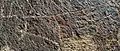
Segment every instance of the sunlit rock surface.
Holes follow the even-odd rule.
[[[118,0],[0,0],[0,51],[120,51],[120,8],[120,1]]]

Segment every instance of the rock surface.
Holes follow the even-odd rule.
[[[120,51],[120,8],[120,1],[118,0],[0,0],[0,51]]]

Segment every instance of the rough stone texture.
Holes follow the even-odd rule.
[[[25,19],[21,18],[23,19],[19,18],[14,17],[10,18],[1,18],[2,20],[0,21],[1,23],[1,35],[0,33],[1,37],[0,35],[1,40],[1,44],[0,45],[2,49],[2,46],[8,46],[12,49],[14,49],[14,51],[42,51],[42,50],[46,51],[51,50],[49,51],[54,51],[58,49],[59,44],[59,40],[57,31],[56,27],[56,23],[51,21],[51,23],[49,26],[47,20],[49,18],[27,18]],[[3,43],[5,44],[2,44]]]
[[[120,8],[120,1],[118,0],[0,0],[0,51],[120,51]]]

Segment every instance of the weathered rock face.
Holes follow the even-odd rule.
[[[118,0],[0,0],[0,51],[120,51],[120,41],[119,36],[120,22],[120,17],[119,13],[120,5],[120,1]]]
[[[57,31],[55,22],[52,22],[51,20],[51,24],[48,24],[47,19],[49,18],[20,18],[13,17],[9,18],[0,18],[2,19],[1,22],[1,40],[2,42],[0,43],[4,42],[4,45],[2,43],[1,46],[7,46],[6,45],[13,49],[15,50],[13,51],[43,51],[41,50],[49,51],[47,50],[53,51],[57,50],[59,46],[59,40]]]

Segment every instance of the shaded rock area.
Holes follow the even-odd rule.
[[[24,19],[22,18],[13,17],[9,18],[1,18],[2,20],[0,21],[1,23],[1,35],[0,33],[1,42],[0,46],[2,47],[3,46],[8,46],[15,51],[44,51],[42,50],[47,51],[51,50],[49,51],[54,51],[58,49],[59,45],[59,40],[57,31],[56,27],[56,23],[55,23],[51,21],[51,24],[48,25],[48,23],[46,19],[49,19],[47,18],[28,18]]]
[[[118,0],[0,0],[0,51],[120,51],[120,8],[120,1]]]

